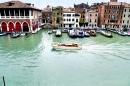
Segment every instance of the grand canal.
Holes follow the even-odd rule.
[[[34,34],[29,37],[21,37],[14,39],[10,38],[10,36],[0,37],[0,86],[4,86],[3,85],[2,77],[4,76],[5,78],[6,86],[130,86],[130,37],[123,37],[113,33],[114,38],[107,38],[97,33],[97,37],[83,38],[77,38],[75,39],[69,38],[67,34],[65,33],[60,37],[55,37],[54,34],[50,34],[52,35],[47,34],[47,30],[42,30],[36,34]],[[82,44],[83,49],[81,50],[72,50],[74,51],[66,50],[56,50],[52,49],[51,44],[52,43],[56,43],[59,42],[74,42]]]

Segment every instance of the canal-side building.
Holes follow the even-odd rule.
[[[76,13],[79,13],[80,17],[80,22],[85,22],[85,9],[89,9],[89,6],[87,1],[87,4],[83,3],[79,4],[75,5],[77,4],[74,4],[74,8]]]
[[[98,9],[99,15],[100,20],[99,18],[100,26],[102,26],[102,28],[110,27],[111,28],[121,28],[122,15],[123,13],[124,8],[124,4],[121,2],[117,2],[117,0],[111,0],[111,1],[106,3],[102,3],[102,5],[99,5]]]
[[[96,28],[98,23],[98,14],[97,10],[92,10],[88,11],[88,26],[91,28]]]
[[[85,22],[88,22],[89,20],[89,10],[87,9],[85,9],[85,16],[84,14],[85,18]]]
[[[63,14],[63,24],[65,28],[71,27],[75,28],[80,26],[79,25],[80,15],[76,13],[74,12],[76,11],[65,11]]]
[[[36,29],[37,28],[39,28],[39,16],[41,16],[41,10],[37,8],[34,7],[34,4],[28,3],[24,3],[18,0],[12,0],[7,2],[1,3],[0,4],[0,25],[1,31],[6,32],[18,31],[21,32],[30,32]]]
[[[48,5],[47,7],[42,10],[42,23],[48,23],[52,24],[52,8]]]
[[[58,6],[56,7],[52,7],[52,25],[56,27],[63,27],[63,7],[62,6]]]
[[[130,29],[130,4],[126,4],[123,11],[122,19],[121,24],[122,22],[122,28],[126,28]]]

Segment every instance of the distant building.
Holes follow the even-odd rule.
[[[122,22],[122,28],[129,28],[130,30],[130,5],[129,4],[125,4],[125,6],[123,12],[122,19],[121,24]]]
[[[52,7],[52,24],[55,26],[62,27],[63,25],[62,26],[63,22],[63,7],[62,6],[58,6],[56,7]]]
[[[20,1],[16,0],[12,0],[14,1],[3,2],[5,3],[0,3],[0,27],[3,32],[10,32],[14,31],[25,32],[29,32],[33,30],[34,30],[39,27],[39,18],[41,15],[41,10],[37,8],[34,7],[34,4],[28,3],[24,3]]]
[[[79,13],[80,17],[80,22],[85,22],[85,9],[89,9],[89,6],[87,1],[87,4],[83,3],[76,5],[74,3],[74,8],[76,13]]]
[[[52,25],[52,9],[49,5],[45,8],[44,9],[42,12],[42,23],[51,23]]]
[[[85,18],[85,22],[88,22],[89,20],[89,10],[87,9],[85,9],[85,16],[84,14]]]
[[[74,8],[76,9],[80,9],[78,8],[83,9],[84,8],[88,9],[89,8],[88,1],[85,5],[85,3],[77,4],[78,5],[74,4]]]
[[[88,20],[88,26],[92,28],[93,28],[97,27],[98,21],[98,12],[95,10],[92,10],[88,11],[88,18],[89,22]]]
[[[74,12],[76,11],[68,11],[67,13],[67,11],[63,13],[63,24],[65,28],[72,27],[74,28],[79,27],[79,23],[80,15],[76,13]]]
[[[106,2],[108,3],[103,3],[103,4],[98,6],[99,18],[99,22],[100,24],[99,25],[103,27],[101,28],[107,28],[105,27],[114,28],[121,28],[122,15],[123,13],[124,7],[124,3],[120,2]]]

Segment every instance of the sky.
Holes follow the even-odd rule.
[[[53,7],[58,6],[69,7],[73,7],[75,2],[75,4],[78,4],[83,3],[87,3],[87,1],[90,6],[92,3],[96,3],[107,2],[111,0],[19,0],[22,2],[26,3],[30,3],[34,4],[34,6],[40,9],[42,9],[46,7],[48,5],[55,6]],[[125,2],[130,3],[130,0],[117,0],[120,2]],[[0,0],[0,3],[6,2],[11,0]]]

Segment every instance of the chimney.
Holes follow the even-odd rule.
[[[34,7],[34,4],[31,5]]]

